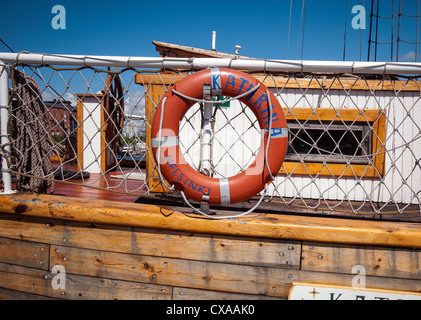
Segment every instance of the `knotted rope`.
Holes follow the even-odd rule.
[[[50,138],[46,111],[46,107],[42,101],[39,87],[36,81],[31,77],[26,75],[22,72],[13,68],[12,77],[14,88],[14,93],[18,98],[17,106],[13,110],[15,120],[14,133],[15,137],[13,145],[16,162],[16,171],[29,174],[35,176],[53,178],[53,170],[50,159],[50,153],[58,147],[56,143]],[[42,193],[46,193],[49,187],[54,187],[54,182],[45,180],[37,179],[22,175],[17,175],[16,189],[19,191]]]

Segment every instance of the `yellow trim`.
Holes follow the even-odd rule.
[[[300,120],[341,121],[353,121],[367,123],[373,123],[372,144],[372,153],[377,155],[373,158],[372,165],[363,165],[353,164],[349,166],[347,164],[319,163],[306,162],[304,163],[284,161],[283,165],[279,172],[281,174],[344,177],[356,177],[360,178],[364,177],[379,178],[384,174],[385,170],[384,166],[385,162],[385,150],[382,146],[386,138],[386,117],[382,111],[378,109],[366,109],[362,110],[354,109],[342,109],[320,108],[316,109],[306,108],[283,108],[287,121]]]

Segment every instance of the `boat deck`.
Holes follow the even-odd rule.
[[[166,195],[163,197],[158,194],[154,197],[141,197],[142,194],[146,194],[146,187],[142,187],[144,181],[140,180],[116,178],[115,176],[126,174],[134,171],[140,172],[128,166],[122,167],[118,170],[109,172],[104,175],[91,173],[89,178],[69,180],[67,182],[55,182],[54,189],[50,188],[47,194],[77,198],[83,201],[89,199],[98,201],[107,200],[131,203],[137,202],[161,205],[170,205],[180,211],[186,211],[191,212],[192,210],[186,207],[181,198],[178,194]],[[368,204],[353,202],[357,207],[363,205],[362,212],[367,214],[356,214],[352,213],[348,204],[338,201],[339,205],[336,211],[324,210],[313,210],[305,208],[300,203],[287,205],[278,201],[264,202],[259,205],[258,212],[280,214],[288,214],[310,216],[329,217],[333,216],[367,220],[401,221],[417,223],[421,223],[421,215],[412,213],[396,214],[376,214]],[[233,205],[218,207],[211,207],[212,211],[222,215],[234,215],[248,210],[255,205],[260,197],[254,197],[248,201]],[[415,212],[419,212],[419,205],[412,205],[407,208]],[[66,165],[65,168],[76,171],[77,169],[75,165]],[[395,206],[391,205],[386,209],[391,211],[396,210]],[[53,167],[57,167],[61,164],[57,162],[52,162]],[[314,199],[314,206],[317,206],[317,199]],[[142,173],[145,173],[145,169],[141,168]],[[14,182],[11,189],[15,189]],[[129,190],[133,194],[128,194]],[[331,204],[335,204],[333,200]]]
[[[129,190],[133,190],[139,187],[142,183],[142,181],[134,180],[127,180],[122,183],[122,179],[111,178],[110,175],[121,174],[121,172],[114,172],[105,174],[105,177],[98,174],[91,174],[91,176],[85,183],[88,181],[91,187],[85,187],[81,185],[72,185],[64,183],[56,182],[53,194],[58,195],[81,198],[83,199],[112,200],[124,202],[134,202],[139,196],[127,195],[119,192],[125,192],[126,187]],[[111,188],[118,192],[113,192],[97,189],[94,187],[105,188]],[[82,184],[83,180],[72,180],[72,182]],[[137,192],[140,193],[145,193],[144,189]]]
[[[68,180],[69,183],[63,182],[55,182],[54,188],[48,189],[48,194],[86,199],[105,200],[112,200],[124,202],[133,202],[139,197],[136,195],[123,194],[127,191],[137,190],[135,193],[141,194],[146,192],[142,187],[143,181],[141,180],[124,179],[112,177],[132,172],[133,168],[127,167],[122,167],[121,170],[112,171],[107,173],[104,175],[100,174],[90,173],[89,178]],[[65,169],[76,170],[76,166],[66,165]],[[59,163],[52,162],[52,167],[58,167]],[[115,191],[115,192],[99,189],[103,189],[107,188]],[[13,183],[11,188],[15,189],[15,183]],[[87,185],[87,187],[82,185]]]

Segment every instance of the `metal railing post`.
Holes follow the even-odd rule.
[[[8,134],[9,104],[9,97],[8,74],[8,69],[7,64],[0,60],[0,127],[1,144],[2,146],[1,150],[2,162],[1,173],[2,171],[3,189],[2,194],[8,194],[16,192],[12,189],[11,168],[7,165],[10,163],[10,159],[11,151],[10,142]]]
[[[200,159],[201,169],[202,173],[208,176],[212,176],[212,161],[211,163],[212,156],[211,152],[212,148],[213,131],[212,124],[213,98],[212,98],[210,85],[205,84],[203,90],[203,98],[208,101],[203,104],[203,116],[201,130],[201,150]],[[206,201],[202,202],[200,207],[202,212],[209,214],[213,214],[210,209],[208,204],[205,202],[209,200],[207,198]]]

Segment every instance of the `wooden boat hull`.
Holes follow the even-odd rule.
[[[357,275],[353,266],[364,266],[365,283],[368,288],[420,292],[421,240],[421,227],[410,223],[265,214],[255,213],[237,220],[211,220],[194,217],[178,208],[141,204],[130,204],[113,201],[82,200],[75,198],[20,193],[13,195],[1,195],[0,201],[0,298],[113,299],[286,299],[294,282],[313,283],[336,286],[350,286]],[[59,283],[60,276],[65,276],[64,282]]]

